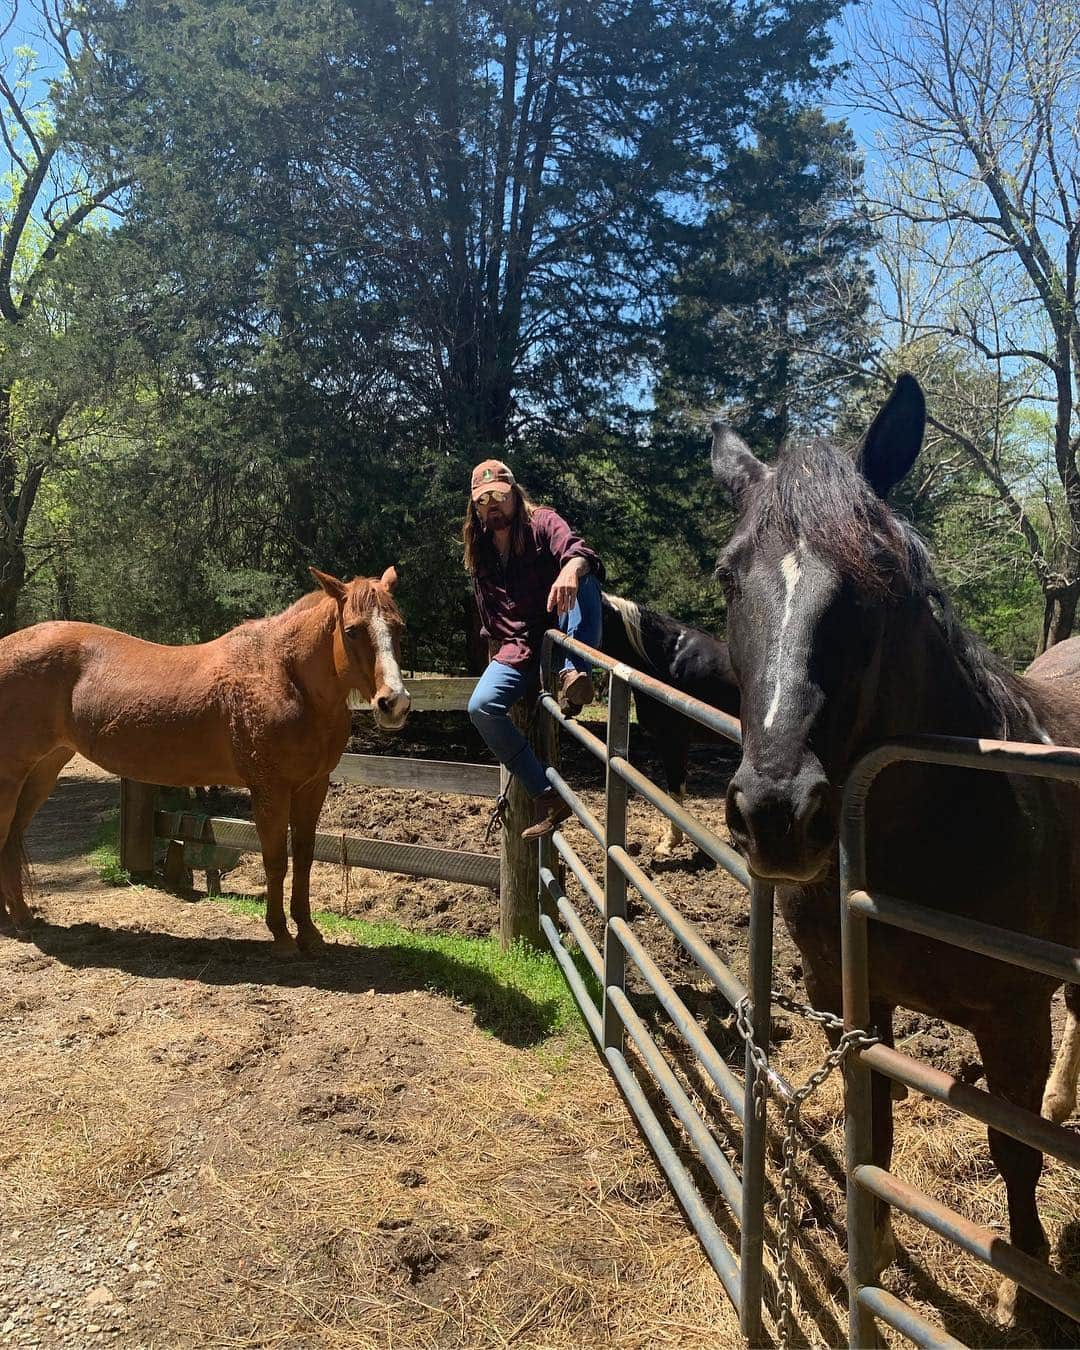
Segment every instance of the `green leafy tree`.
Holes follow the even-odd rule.
[[[97,56],[91,148],[103,169],[137,176],[122,232],[132,248],[129,308],[174,406],[210,407],[235,432],[217,447],[239,481],[247,452],[264,466],[276,533],[256,549],[237,548],[226,572],[279,571],[299,579],[308,560],[349,569],[401,557],[416,586],[410,607],[414,630],[430,626],[445,652],[460,623],[463,588],[454,526],[464,507],[467,463],[494,450],[523,464],[575,460],[550,480],[556,497],[591,460],[603,467],[615,445],[628,466],[640,452],[620,406],[658,350],[655,340],[670,281],[686,250],[683,224],[740,146],[751,121],[781,89],[812,90],[823,76],[836,0],[787,0],[766,12],[751,4],[571,4],[558,0],[522,4],[400,0],[278,0],[91,0],[84,12]],[[234,535],[254,536],[250,522],[235,522]]]
[[[80,432],[72,427],[72,416],[92,402],[101,387],[102,364],[96,357],[100,344],[88,346],[78,320],[81,284],[95,282],[72,266],[72,248],[91,229],[95,215],[123,189],[123,180],[111,171],[97,172],[78,151],[74,129],[78,92],[86,68],[86,54],[74,24],[53,0],[14,4],[0,33],[0,375],[0,637],[17,625],[17,607],[27,578],[43,560],[27,557],[27,534],[38,493],[47,476],[79,452]],[[15,41],[14,34],[32,32],[36,46]]]
[[[757,112],[751,141],[731,154],[713,186],[709,215],[694,233],[691,257],[678,276],[664,328],[664,374],[659,393],[660,409],[718,407],[739,424],[742,433],[768,453],[790,432],[821,431],[837,414],[837,390],[847,385],[868,351],[869,271],[864,257],[871,242],[867,221],[853,200],[862,170],[846,125],[827,120],[819,110],[778,98]]]

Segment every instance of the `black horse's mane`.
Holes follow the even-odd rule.
[[[902,519],[876,494],[858,468],[857,452],[841,450],[821,440],[788,445],[751,502],[738,536],[755,545],[774,532],[792,549],[800,543],[832,564],[842,577],[868,600],[893,605],[912,598],[925,600],[998,736],[1007,739],[1046,741],[1031,687],[1004,665],[979,637],[964,627],[935,575],[926,543],[910,523]]]

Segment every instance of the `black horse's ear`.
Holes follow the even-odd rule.
[[[914,376],[905,372],[899,376],[892,392],[865,435],[858,457],[860,471],[878,496],[885,499],[893,487],[905,477],[914,463],[922,446],[926,421],[926,406],[923,391]]]
[[[743,495],[748,488],[762,480],[770,471],[756,457],[746,444],[731,427],[721,421],[713,421],[712,428],[711,464],[713,476],[720,487],[729,495],[736,507],[741,507]]]

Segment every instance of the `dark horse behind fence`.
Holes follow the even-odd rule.
[[[902,375],[854,457],[821,443],[785,449],[774,469],[762,465],[728,427],[714,425],[713,472],[738,507],[737,525],[717,568],[728,602],[727,638],[742,694],[743,759],[726,796],[729,831],[757,877],[775,880],[782,915],[804,957],[807,992],[817,1008],[841,1011],[837,814],[840,789],[854,761],[873,743],[923,733],[1080,745],[1080,643],[1076,639],[1038,659],[1023,678],[1014,676],[960,625],[934,577],[924,543],[884,502],[889,490],[908,473],[921,447],[925,420],[924,396],[914,378]],[[870,798],[867,848],[870,885],[878,890],[976,920],[1080,947],[1080,790],[1060,783],[900,763],[883,772]],[[990,1091],[1060,1121],[1072,1111],[1076,1094],[1078,988],[1068,985],[1065,1039],[1050,1084],[1052,979],[896,929],[872,924],[870,928],[871,1016],[877,1034],[888,1040],[897,1004],[947,1019],[975,1034]],[[1034,1197],[1043,1157],[1031,1147],[991,1129],[989,1147],[1006,1185],[1012,1242],[1040,1258],[1048,1252]],[[873,1074],[874,1161],[887,1169],[893,1144],[889,1081]],[[877,1212],[879,1265],[892,1253],[886,1210]],[[1012,1319],[1016,1288],[1007,1281],[999,1291],[998,1316]]]
[[[733,716],[739,716],[739,693],[725,643],[679,620],[622,597],[603,594],[601,649],[607,654]],[[635,693],[638,725],[652,740],[660,757],[671,796],[681,801],[685,793],[690,743],[707,742],[730,744],[706,728],[645,694]],[[669,856],[682,840],[682,833],[673,822],[666,821],[654,851],[659,857]]]
[[[391,732],[402,727],[410,707],[399,669],[399,636],[404,623],[390,593],[398,576],[392,567],[379,578],[345,582],[311,569],[322,587],[275,617],[242,624],[211,643],[169,648],[90,624],[65,622],[42,623],[0,640],[0,917],[25,930],[32,919],[24,897],[23,835],[34,814],[48,796],[62,767],[78,752],[110,772],[139,781],[178,786],[217,784],[249,787],[267,877],[267,922],[279,951],[316,953],[323,943],[309,912],[309,879],[317,822],[332,771],[346,746],[350,725],[348,701],[353,691],[372,704],[377,723]],[[296,941],[288,931],[282,905],[290,829],[293,858],[291,913],[297,927]]]

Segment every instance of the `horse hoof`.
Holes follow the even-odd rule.
[[[317,957],[323,954],[327,944],[317,929],[310,929],[298,934],[297,942],[300,952],[309,957]]]
[[[284,959],[294,959],[301,953],[296,940],[289,934],[279,935],[275,936],[273,942],[273,949],[275,956]]]
[[[998,1287],[997,1297],[994,1314],[994,1319],[997,1325],[1004,1329],[1011,1329],[1016,1324],[1019,1287],[1016,1282],[1004,1279]]]
[[[658,844],[654,849],[654,858],[667,859],[673,857],[673,850],[668,844]]]
[[[1058,1090],[1048,1090],[1043,1099],[1041,1111],[1043,1116],[1054,1123],[1063,1123],[1072,1114],[1074,1103],[1072,1095]]]

